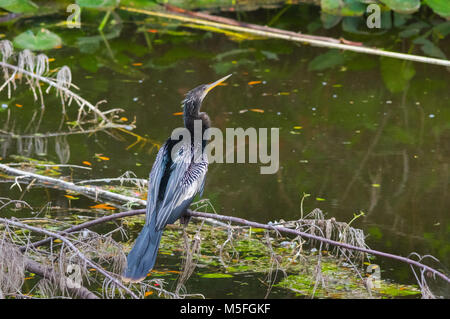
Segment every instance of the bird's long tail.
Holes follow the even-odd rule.
[[[126,282],[138,282],[144,279],[148,273],[154,266],[156,259],[162,233],[162,230],[156,230],[153,223],[147,223],[144,227],[136,240],[134,245],[127,258],[127,267],[122,276],[122,280]]]

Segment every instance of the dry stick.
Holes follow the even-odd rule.
[[[121,218],[142,214],[143,214],[147,211],[144,209],[140,209],[136,210],[132,210],[124,212],[114,214],[101,217],[91,221],[85,222],[74,226],[57,233],[61,235],[66,235],[73,232],[82,230],[102,223]],[[51,242],[53,239],[52,237],[48,237],[48,238],[23,246],[18,249],[22,252],[29,248],[35,248]]]
[[[134,298],[137,299],[139,298],[128,288],[121,283],[121,281],[113,277],[105,270],[99,265],[93,262],[88,258],[69,240],[63,236],[54,232],[49,231],[44,229],[28,225],[17,221],[13,221],[5,218],[0,218],[0,223],[8,224],[9,225],[20,228],[43,234],[51,237],[59,239],[62,241],[78,255],[85,263],[94,268],[100,273],[110,280],[123,289]]]
[[[120,9],[131,12],[141,13],[147,15],[155,16],[163,18],[172,19],[201,25],[205,25],[221,29],[226,29],[266,37],[282,39],[297,42],[308,43],[316,46],[325,47],[356,52],[401,59],[444,66],[450,67],[450,61],[441,59],[420,56],[395,52],[387,51],[375,48],[333,42],[328,40],[317,39],[301,34],[294,35],[283,32],[276,32],[250,28],[237,25],[233,25],[205,20],[206,19],[192,18],[184,15],[139,9],[121,6]]]
[[[211,15],[203,12],[196,12],[183,9],[169,4],[165,4],[164,7],[169,11],[186,15],[196,18],[204,19],[209,20],[215,22],[238,26],[262,31],[288,35],[296,37],[301,36],[304,38],[320,40],[327,41],[325,42],[341,43],[341,40],[336,39],[328,37],[308,35],[286,30],[271,27],[252,24],[235,20],[234,19]],[[362,43],[358,42],[358,45],[362,45]]]
[[[37,174],[10,167],[4,164],[0,164],[0,171],[5,171],[8,175],[19,176],[23,179],[30,180],[35,179],[39,182],[46,184],[46,186],[51,186],[55,188],[73,191],[74,192],[87,195],[96,198],[100,196],[107,199],[124,203],[134,203],[145,206],[147,201],[136,198],[114,193],[97,188],[85,186],[78,186],[73,183],[62,180]]]
[[[355,250],[374,255],[376,255],[404,262],[408,264],[413,265],[426,270],[440,277],[447,282],[450,283],[450,278],[444,274],[428,266],[409,258],[404,257],[366,248],[359,247],[318,236],[303,232],[280,226],[275,226],[249,221],[241,218],[201,212],[197,212],[189,210],[188,215],[195,217],[201,217],[212,218],[224,221],[237,223],[252,227],[278,231],[319,241],[351,250]]]
[[[335,246],[337,246],[351,250],[360,251],[366,253],[396,260],[424,269],[440,277],[447,282],[450,283],[450,278],[444,274],[428,266],[409,258],[404,257],[367,248],[359,247],[325,238],[285,227],[281,226],[275,226],[259,223],[236,217],[193,211],[189,209],[186,213],[193,217],[200,218],[204,218],[236,223],[252,227],[278,231],[315,240]],[[104,222],[135,215],[145,214],[146,209],[138,209],[114,214],[106,216],[74,226],[60,233],[61,234],[68,233],[84,229]],[[39,246],[51,241],[51,237],[31,244],[34,247]],[[21,250],[25,248],[21,246]]]

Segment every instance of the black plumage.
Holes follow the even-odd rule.
[[[123,280],[127,282],[136,282],[144,279],[155,264],[158,249],[163,230],[167,224],[171,224],[181,217],[189,207],[196,194],[202,195],[208,164],[207,157],[203,152],[208,140],[201,139],[197,141],[194,137],[194,122],[200,119],[202,127],[202,137],[204,131],[210,127],[210,120],[207,114],[199,111],[204,98],[209,91],[227,79],[230,75],[210,84],[199,86],[187,93],[183,101],[184,111],[184,123],[191,136],[191,140],[177,140],[170,138],[163,144],[158,153],[150,174],[148,190],[146,222],[127,258],[127,267],[122,276]]]

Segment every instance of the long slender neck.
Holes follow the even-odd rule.
[[[211,125],[209,116],[204,112],[197,112],[197,114],[185,114],[184,117],[184,121],[185,127],[189,130],[191,137],[191,141],[193,144],[195,136],[195,132],[194,128],[196,121],[202,121],[201,122],[201,128],[202,148],[204,148],[205,147],[208,141],[204,139],[204,134],[207,129],[210,128]],[[198,122],[197,123],[198,126]]]
[[[210,128],[211,125],[209,116],[204,112],[200,112],[194,115],[192,114],[187,115],[185,114],[184,118],[184,122],[185,126],[189,131],[192,137],[194,136],[194,129],[195,121],[201,121],[202,128],[201,126],[201,128],[202,136],[206,129]]]

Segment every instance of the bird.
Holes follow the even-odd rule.
[[[190,133],[191,138],[180,141],[175,139],[171,135],[160,148],[152,167],[149,177],[146,213],[146,221],[132,248],[127,257],[127,265],[122,275],[122,282],[131,283],[142,281],[154,267],[161,238],[164,229],[167,224],[172,224],[177,220],[187,224],[189,218],[186,212],[196,195],[202,196],[208,167],[208,157],[203,152],[208,141],[203,137],[203,133],[212,125],[210,119],[206,112],[200,112],[203,100],[209,92],[229,78],[232,73],[212,83],[200,85],[186,93],[185,98],[182,102],[183,108],[183,117],[185,129]],[[194,126],[201,121],[202,140],[195,139]]]

